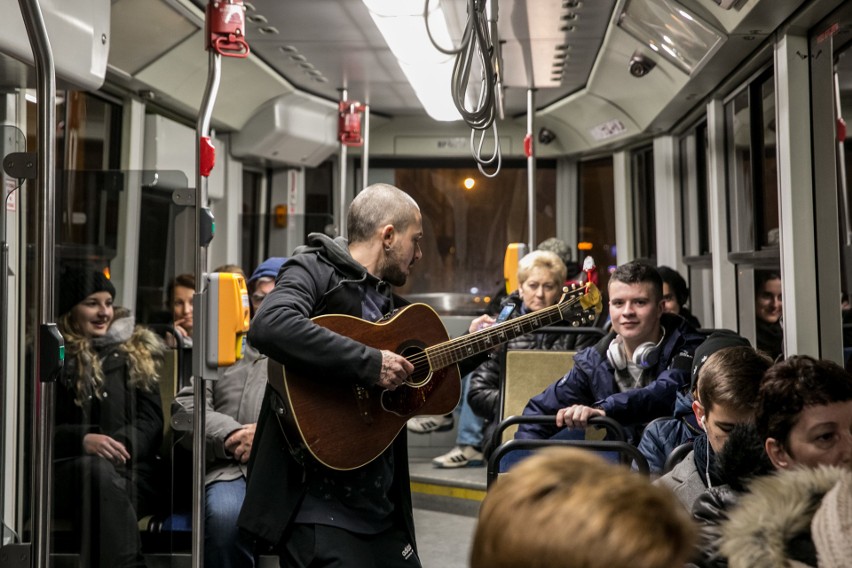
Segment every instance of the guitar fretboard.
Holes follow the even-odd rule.
[[[564,311],[570,308],[579,301],[579,296],[553,306],[515,318],[505,322],[425,349],[431,370],[437,370],[459,362],[482,352],[493,348],[520,336],[565,319]]]

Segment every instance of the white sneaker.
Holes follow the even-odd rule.
[[[470,466],[473,467],[484,465],[483,454],[472,446],[465,446],[457,446],[447,453],[432,460],[433,467],[442,468],[457,468]]]
[[[446,431],[452,429],[454,424],[454,420],[452,416],[422,416],[409,419],[407,423],[407,429],[414,433],[423,434],[438,431]]]

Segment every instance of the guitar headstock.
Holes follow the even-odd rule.
[[[576,327],[586,323],[591,325],[602,310],[602,298],[599,290],[595,284],[590,282],[581,285],[575,284],[563,288],[563,295],[559,301],[560,313],[563,319],[571,321],[572,325]]]

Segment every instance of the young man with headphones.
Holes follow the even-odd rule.
[[[663,313],[662,279],[655,268],[642,262],[634,261],[620,266],[611,274],[608,287],[609,309],[613,331],[595,345],[580,352],[574,359],[574,367],[563,377],[530,400],[524,411],[524,415],[556,415],[555,424],[522,424],[516,434],[517,438],[545,439],[554,436],[562,427],[583,428],[592,416],[608,416],[625,425],[641,425],[657,417],[672,414],[678,389],[689,383],[693,352],[705,338],[679,316]]]

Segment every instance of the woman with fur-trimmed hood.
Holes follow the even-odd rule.
[[[55,445],[56,511],[61,518],[71,518],[81,534],[83,563],[88,566],[131,567],[145,566],[136,520],[151,509],[156,491],[155,479],[156,459],[163,437],[163,414],[160,400],[157,371],[165,346],[153,332],[136,326],[129,310],[113,307],[115,288],[102,272],[73,266],[63,273],[59,282],[59,312],[58,327],[65,340],[66,359],[57,387]]]
[[[776,474],[755,479],[749,486],[749,492],[742,497],[721,528],[720,552],[727,558],[729,568],[798,568],[803,567],[836,568],[852,565],[852,559],[849,555],[849,507],[839,508],[835,503],[850,501],[849,488],[852,483],[852,471],[834,466],[822,466],[814,469],[804,468],[780,471]],[[833,500],[822,500],[835,487]],[[846,510],[845,518],[839,518],[837,510]]]

